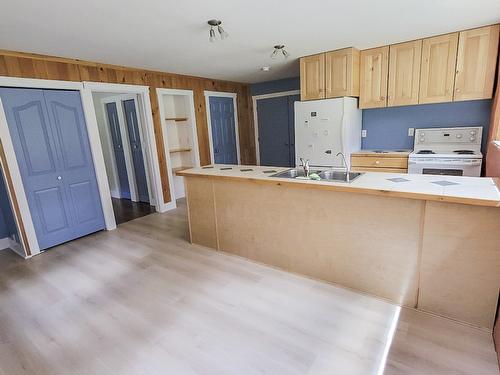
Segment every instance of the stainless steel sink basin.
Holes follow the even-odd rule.
[[[304,177],[305,175],[303,170],[301,169],[290,169],[272,175],[269,177],[287,178],[291,178]],[[319,171],[312,170],[311,169],[310,174],[315,173],[319,173]]]
[[[343,182],[351,182],[360,176],[363,173],[350,172],[348,178],[346,172],[331,170],[326,170],[322,171],[316,170],[311,170],[309,174],[315,173],[320,176],[321,180]],[[290,169],[271,175],[270,177],[284,178],[288,178],[293,179],[299,177],[304,177],[304,171],[301,169]]]
[[[349,172],[349,175],[345,172],[332,170],[327,170],[320,173],[319,174],[322,180],[336,181],[343,182],[351,182],[357,178],[361,175],[361,173],[355,172]]]

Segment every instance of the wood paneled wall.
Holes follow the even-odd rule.
[[[202,165],[210,164],[210,155],[204,90],[232,92],[237,93],[239,140],[242,164],[256,164],[252,104],[249,85],[233,82],[145,70],[72,59],[10,51],[0,50],[0,76],[76,81],[88,81],[114,83],[144,85],[149,86],[162,184],[164,200],[169,203],[170,197],[166,160],[163,144],[163,136],[159,112],[159,107],[155,88],[188,89],[194,91],[194,98],[200,159]]]

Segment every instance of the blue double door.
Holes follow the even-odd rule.
[[[128,136],[129,137],[122,136],[119,123],[118,110],[115,102],[107,103],[106,108],[115,158],[120,189],[121,198],[131,199],[129,180],[125,159],[125,153],[123,145],[124,139],[128,138],[131,152],[131,158],[134,170],[135,182],[138,200],[142,202],[150,202],[149,197],[146,172],[143,155],[143,151],[136,108],[134,99],[122,101],[123,110]]]
[[[237,143],[234,104],[233,98],[229,97],[224,97],[210,96],[209,99],[211,128],[214,157],[214,162],[217,164],[238,164],[237,149]]]
[[[259,150],[260,164],[266,166],[293,167],[295,164],[295,155],[294,108],[294,103],[300,99],[300,95],[291,95],[287,96],[277,97],[257,100],[257,107],[259,142]]]
[[[39,246],[42,250],[105,228],[105,224],[80,95],[78,91],[0,88],[0,93],[24,187]]]

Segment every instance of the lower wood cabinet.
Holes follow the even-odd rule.
[[[389,58],[389,46],[360,51],[360,89],[359,108],[370,108],[385,107],[387,104],[387,98]]]
[[[407,173],[408,165],[408,158],[409,152],[392,152],[376,153],[372,151],[358,151],[360,152],[353,153],[351,157],[351,170],[357,172],[377,172],[400,173]]]

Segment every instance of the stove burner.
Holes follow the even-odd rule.
[[[460,155],[473,155],[474,153],[474,151],[470,150],[455,150],[454,153],[456,153]]]
[[[421,150],[416,153],[418,154],[434,154],[436,153],[431,150]]]

